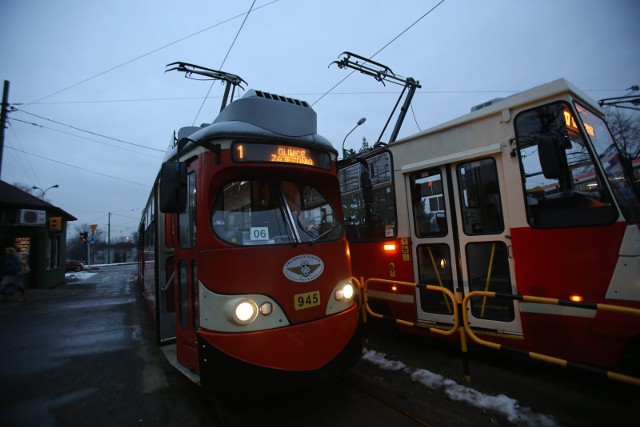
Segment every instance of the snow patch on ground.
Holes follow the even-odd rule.
[[[81,271],[79,272],[69,272],[65,274],[65,277],[68,282],[84,281],[99,273],[85,271]]]
[[[476,390],[459,384],[452,380],[425,369],[412,369],[402,362],[387,359],[385,354],[365,348],[362,359],[382,369],[393,371],[402,371],[410,375],[413,380],[431,389],[442,390],[450,399],[463,402],[476,407],[503,415],[511,422],[518,425],[537,426],[546,426],[550,427],[558,425],[554,418],[549,416],[535,413],[529,408],[520,406],[517,400],[504,395],[493,396],[485,394]]]

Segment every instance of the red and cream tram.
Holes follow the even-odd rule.
[[[328,141],[316,132],[316,112],[306,102],[249,89],[246,95],[226,106],[211,125],[181,128],[167,154],[144,211],[140,227],[140,272],[142,292],[154,315],[159,345],[175,366],[195,381],[204,385],[234,384],[241,379],[253,389],[278,385],[260,380],[272,377],[314,378],[340,369],[356,361],[361,356],[361,344],[357,332],[358,322],[341,208],[336,162],[337,152]]]
[[[367,285],[367,299],[374,312],[419,325],[447,330],[456,320],[452,300],[442,291],[427,290],[426,284],[447,288],[464,301],[459,315],[481,339],[526,352],[534,352],[578,363],[618,369],[622,363],[640,368],[640,252],[640,201],[629,168],[621,158],[597,104],[563,78],[472,110],[469,114],[369,152],[340,168],[341,191],[354,277],[385,279]],[[632,309],[630,314],[606,309],[608,304]],[[400,322],[401,327],[414,332],[424,328],[407,328]],[[400,282],[413,283],[417,286],[400,286]]]

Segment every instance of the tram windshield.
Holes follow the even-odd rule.
[[[618,216],[609,191],[597,166],[597,160],[569,105],[562,102],[557,102],[520,113],[516,118],[515,125],[519,151],[519,156],[523,173],[529,224],[541,228],[583,226],[608,224],[614,222]],[[591,133],[593,129],[587,128],[587,132]]]
[[[212,214],[212,227],[216,236],[228,243],[244,246],[308,243],[338,240],[343,234],[343,225],[332,207],[315,187],[299,182],[271,180],[241,180],[230,182],[224,185],[216,200]]]
[[[640,201],[634,192],[633,183],[629,181],[635,177],[631,176],[625,176],[620,158],[620,154],[615,144],[607,126],[602,118],[594,114],[581,105],[576,102],[576,108],[586,130],[588,136],[591,140],[597,153],[615,197],[626,220],[630,223],[636,224],[640,222]]]

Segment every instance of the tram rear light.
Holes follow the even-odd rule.
[[[573,302],[583,302],[583,297],[580,295],[575,294],[577,295],[572,295],[570,296],[570,300]]]
[[[383,250],[387,252],[392,252],[396,251],[396,244],[384,244],[383,246]]]
[[[395,292],[399,289],[398,288],[397,285],[392,285],[391,288],[392,291]]]

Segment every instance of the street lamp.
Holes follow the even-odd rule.
[[[57,184],[52,186],[51,186],[44,190],[41,188],[36,186],[32,186],[32,189],[37,189],[41,191],[42,192],[41,199],[44,200],[44,195],[45,197],[46,192],[53,188],[57,188],[60,186]]]
[[[344,147],[347,137],[359,126],[363,124],[366,120],[366,118],[362,117],[364,118],[360,118],[355,126],[348,132],[343,141],[342,146],[342,156],[343,160],[346,156],[346,153]]]

